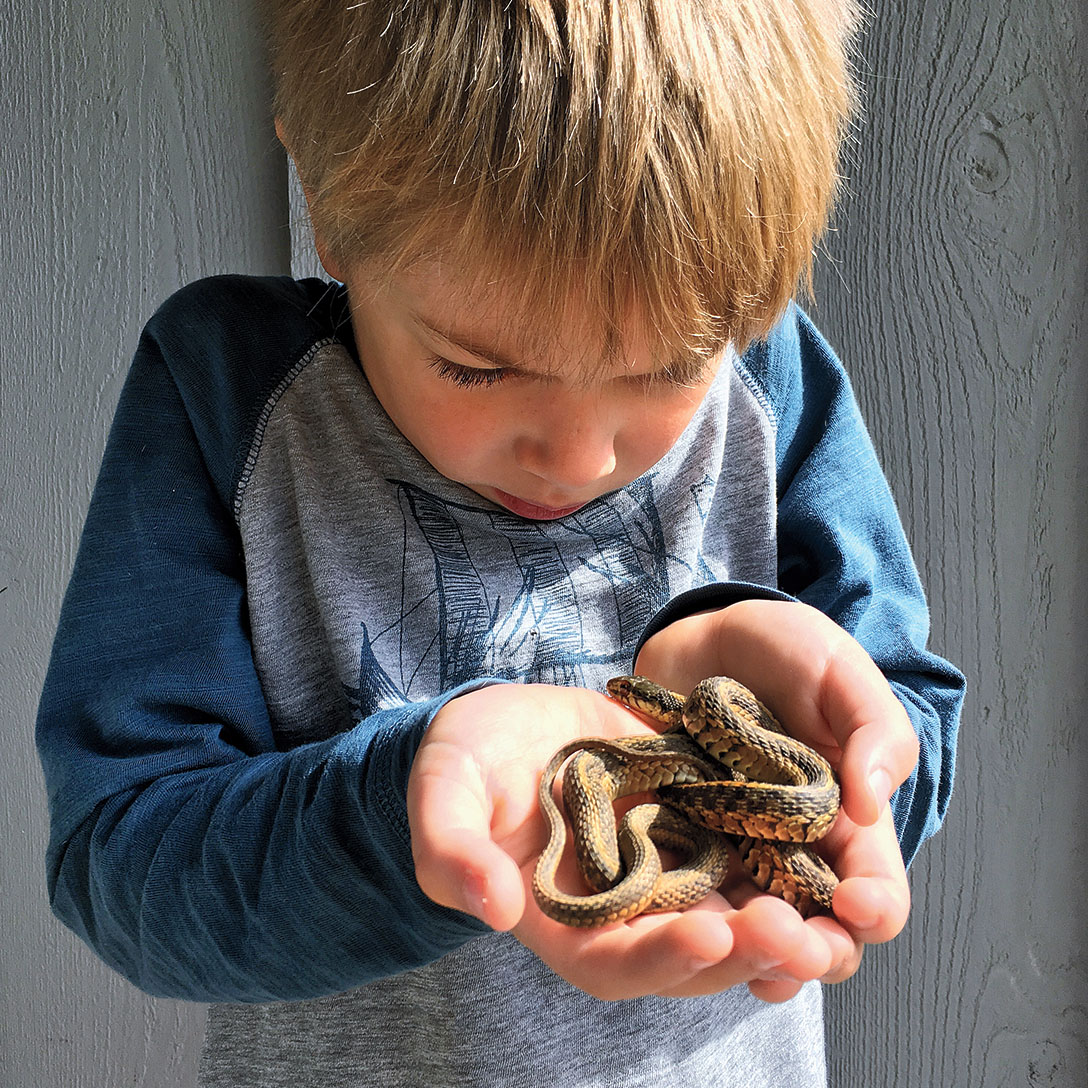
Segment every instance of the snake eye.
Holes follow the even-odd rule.
[[[619,676],[608,680],[606,686],[607,693],[614,699],[622,700],[631,690],[633,677],[627,676]]]
[[[680,716],[685,700],[682,696],[645,677],[632,675],[613,678],[605,686],[612,697],[626,706],[672,729],[679,727]]]

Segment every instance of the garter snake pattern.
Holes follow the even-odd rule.
[[[788,736],[768,709],[744,686],[724,676],[702,680],[686,699],[644,678],[626,676],[608,682],[610,696],[667,727],[661,735],[615,739],[587,738],[569,743],[555,753],[542,774],[538,798],[550,830],[549,841],[538,862],[533,879],[534,898],[547,915],[569,926],[599,926],[652,912],[682,909],[700,900],[723,881],[730,867],[726,841],[732,841],[756,885],[794,905],[804,917],[829,908],[837,879],[829,866],[808,847],[829,831],[839,808],[839,789],[830,765],[808,746]],[[564,818],[553,797],[553,781],[569,758],[563,778],[563,801],[573,828],[578,868],[593,894],[569,894],[556,887],[556,874],[567,836]],[[635,806],[617,826],[612,804],[618,797],[655,790],[659,803]],[[686,858],[679,867],[664,872],[657,847],[679,851]]]

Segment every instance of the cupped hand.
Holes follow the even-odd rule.
[[[677,621],[647,641],[636,664],[637,671],[684,694],[705,676],[728,675],[752,689],[791,734],[811,745],[830,761],[840,780],[843,806],[832,830],[818,846],[841,879],[833,900],[834,917],[818,916],[805,924],[821,931],[834,953],[824,981],[841,981],[857,971],[865,944],[888,941],[900,932],[910,911],[909,889],[888,803],[893,792],[910,774],[918,760],[919,742],[901,703],[865,650],[830,618],[802,603],[751,600]],[[799,982],[782,968],[750,986],[754,993],[771,1001],[792,995]],[[732,899],[741,905],[757,894],[751,886],[737,890]]]
[[[690,996],[710,993],[779,973],[786,981],[768,999],[783,999],[804,980],[828,975],[846,953],[837,933],[804,922],[788,904],[761,895],[736,904],[717,892],[687,911],[645,916],[600,928],[577,930],[544,916],[531,895],[531,878],[548,833],[537,799],[541,771],[557,747],[579,736],[620,736],[653,731],[641,718],[601,694],[580,689],[529,685],[497,685],[472,691],[452,700],[435,716],[417,752],[409,780],[408,809],[417,879],[423,891],[437,903],[470,913],[493,928],[511,931],[561,977],[600,999],[616,999],[653,994]],[[569,860],[559,876],[573,890],[576,883]]]

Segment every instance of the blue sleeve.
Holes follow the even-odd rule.
[[[645,637],[683,615],[750,597],[800,600],[822,611],[857,639],[884,674],[906,710],[920,741],[920,759],[914,771],[892,798],[892,810],[904,860],[908,865],[924,840],[939,830],[952,790],[957,730],[966,681],[956,668],[927,649],[930,614],[895,504],[862,419],[847,377],[834,353],[802,312],[793,308],[773,334],[747,352],[740,364],[774,423],[778,513],[778,587],[761,587],[734,583],[703,587],[676,599],[654,620]]]
[[[243,429],[195,410],[201,398],[229,400],[240,392],[215,386],[224,371],[209,367],[206,385],[182,392],[170,369],[171,344],[154,320],[142,339],[120,401],[63,608],[39,711],[37,736],[52,817],[46,876],[54,912],[115,968],[147,993],[204,1001],[294,999],[338,992],[439,957],[483,929],[475,920],[432,904],[415,883],[405,805],[406,781],[419,738],[444,699],[375,714],[344,734],[287,751],[278,751],[248,642],[242,548],[230,510],[230,486],[247,449]],[[275,357],[264,375],[233,367],[242,385],[279,380]],[[306,338],[292,318],[267,343]],[[199,324],[172,321],[173,335],[200,337]],[[231,352],[231,343],[207,344],[207,351]]]

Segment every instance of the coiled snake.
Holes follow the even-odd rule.
[[[810,748],[786,735],[773,716],[746,687],[724,676],[701,681],[687,699],[640,677],[617,677],[607,683],[610,696],[668,727],[662,735],[618,739],[588,738],[570,742],[555,753],[542,774],[538,798],[550,828],[550,839],[536,866],[533,882],[534,897],[545,914],[570,926],[599,926],[645,913],[679,909],[697,902],[722,882],[729,869],[728,839],[733,841],[757,886],[788,901],[805,916],[829,908],[837,879],[827,864],[806,846],[827,833],[839,809],[839,790],[829,764]],[[554,880],[566,838],[564,819],[552,796],[553,780],[570,757],[563,781],[563,799],[574,829],[578,866],[593,895],[574,895],[559,891]],[[617,827],[612,804],[618,797],[654,790],[662,803],[637,805]],[[678,850],[688,857],[679,867],[664,873],[657,846]]]

